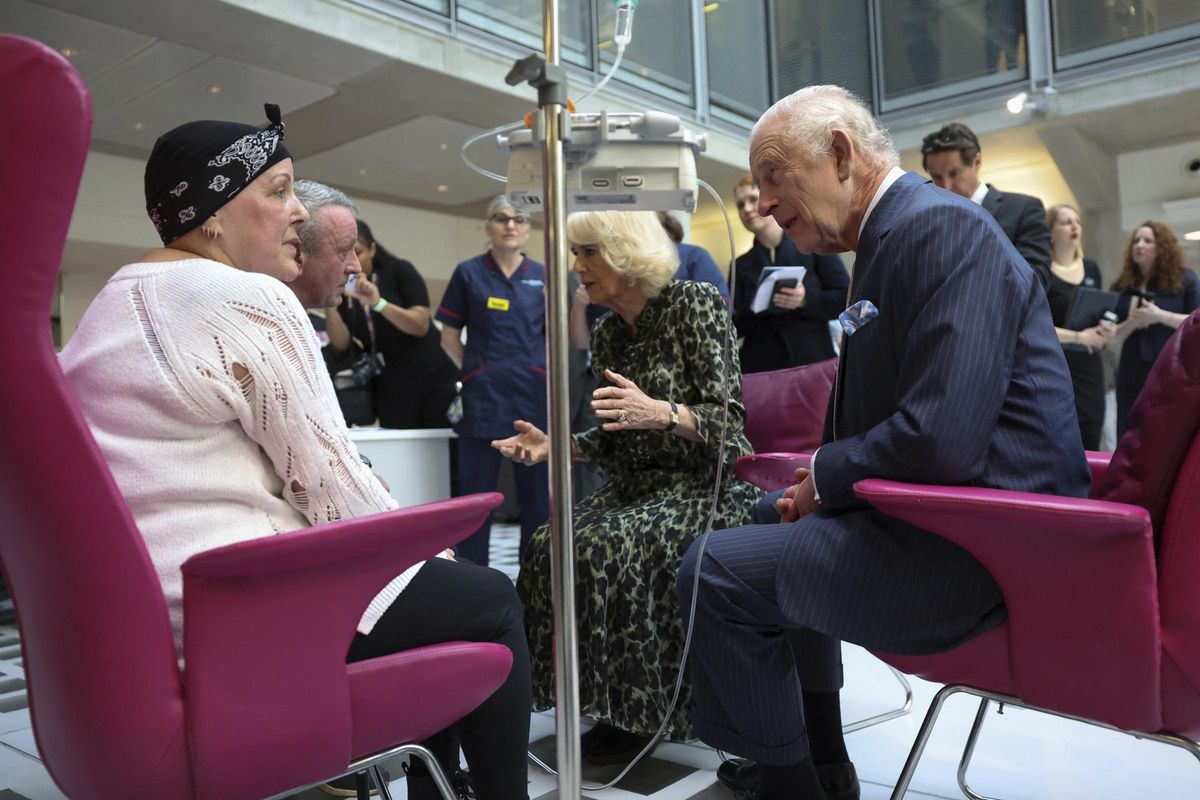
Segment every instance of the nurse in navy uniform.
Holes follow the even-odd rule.
[[[505,196],[499,196],[490,205],[485,229],[492,243],[487,253],[463,262],[456,267],[435,316],[443,325],[441,346],[460,368],[462,415],[454,427],[459,439],[459,481],[462,494],[495,491],[502,455],[490,446],[492,440],[512,435],[512,419],[526,419],[543,429],[546,425],[546,391],[544,266],[524,255],[523,248],[530,234],[529,217],[515,211]],[[546,463],[530,466],[513,464],[520,514],[522,551],[533,531],[548,518],[548,469]],[[487,521],[457,548],[459,555],[479,565],[487,565],[491,522]],[[468,330],[465,346],[462,339],[463,329]]]

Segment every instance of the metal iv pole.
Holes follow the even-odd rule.
[[[545,58],[535,54],[518,61],[505,79],[511,86],[526,81],[538,89],[539,111],[535,119],[534,138],[542,140],[544,185],[547,327],[549,469],[549,519],[553,613],[558,800],[581,800],[579,683],[575,604],[575,580],[572,520],[571,443],[569,396],[569,299],[567,265],[564,141],[564,124],[568,124],[566,72],[560,67],[558,0],[543,0],[544,44]]]

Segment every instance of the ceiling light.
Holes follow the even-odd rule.
[[[366,176],[368,173],[368,169],[364,168],[361,168],[357,171],[359,176]]]
[[[439,146],[439,150],[444,152],[448,150],[449,148],[449,144],[447,143],[441,143]]]
[[[1192,241],[1200,241],[1200,230],[1197,230],[1188,232],[1184,236],[1185,240]]]
[[[1006,100],[1006,107],[1009,112],[1015,115],[1019,115],[1027,111],[1036,116],[1045,116],[1049,114],[1057,107],[1057,91],[1052,85],[1039,88],[1020,92]]]
[[[445,184],[441,184],[436,187],[438,192],[448,192],[450,187]]]
[[[58,50],[59,53],[65,57],[72,58],[79,55],[79,51],[73,48],[69,47],[63,47]]]
[[[216,85],[210,85],[206,87],[206,91],[211,94],[214,95],[221,93],[223,91],[223,87]]]
[[[134,130],[137,131],[142,131],[145,127],[144,122],[133,122],[130,127]]]

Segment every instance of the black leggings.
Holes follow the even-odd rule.
[[[454,725],[423,742],[444,766],[456,766],[460,740],[479,800],[525,800],[527,796],[527,752],[531,706],[530,666],[521,606],[511,580],[500,571],[462,562],[431,558],[378,621],[370,635],[356,634],[347,658],[350,663],[409,649],[450,641],[495,642],[507,646],[513,653],[512,669],[507,679],[489,699]]]

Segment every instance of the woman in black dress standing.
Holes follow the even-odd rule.
[[[1051,277],[1047,289],[1047,296],[1059,339],[1062,344],[1073,384],[1078,421],[1083,445],[1088,450],[1099,450],[1105,410],[1104,372],[1101,351],[1113,334],[1114,326],[1107,322],[1081,330],[1070,330],[1065,327],[1068,312],[1075,294],[1080,287],[1097,288],[1101,286],[1101,272],[1096,262],[1083,256],[1081,244],[1082,227],[1078,211],[1068,204],[1057,204],[1047,210],[1047,223],[1051,233],[1052,249]]]
[[[1128,337],[1122,349],[1117,374],[1117,433],[1119,438],[1126,430],[1129,411],[1136,400],[1158,355],[1174,332],[1190,313],[1200,307],[1200,284],[1195,273],[1184,266],[1184,254],[1173,231],[1164,223],[1148,220],[1136,229],[1125,249],[1122,272],[1112,289],[1124,293],[1118,305],[1118,316],[1122,320],[1117,331],[1118,337]]]

